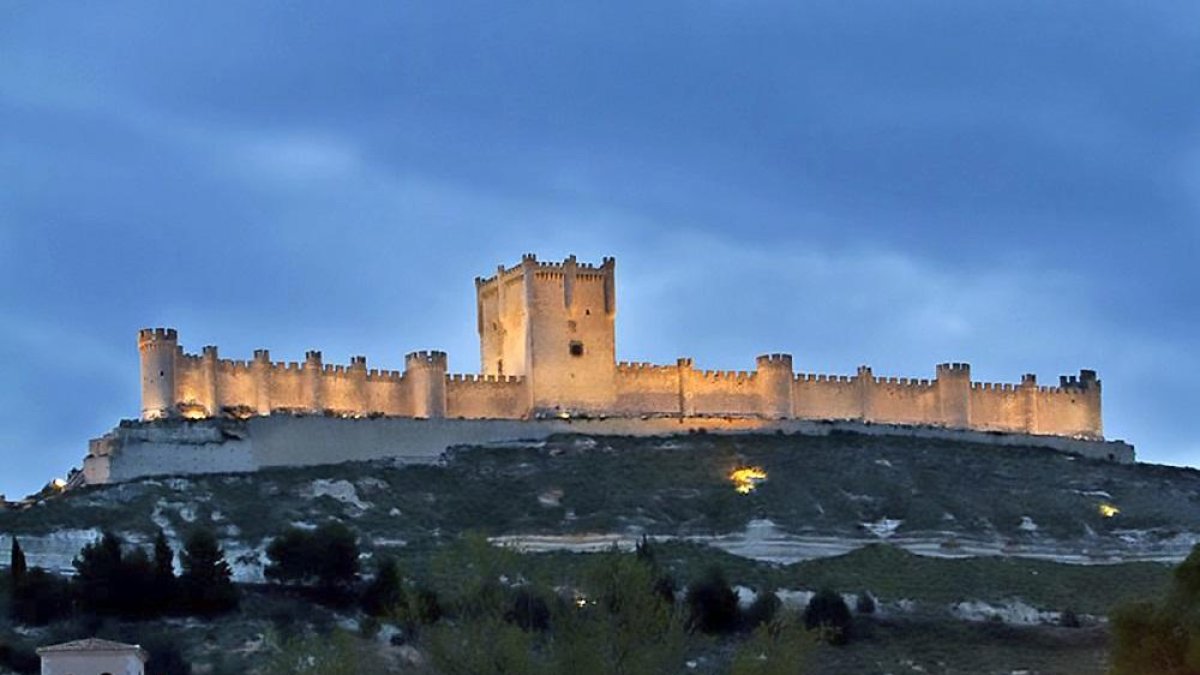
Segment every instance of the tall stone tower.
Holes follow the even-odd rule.
[[[501,266],[493,278],[476,278],[478,327],[481,347],[481,372],[486,375],[524,376],[529,408],[534,413],[559,412],[597,412],[611,409],[615,398],[615,259],[606,257],[599,266],[579,263],[573,255],[561,263],[540,263],[533,254],[526,254],[519,265],[508,269]]]
[[[155,419],[171,415],[176,409],[176,356],[178,349],[178,337],[175,329],[147,328],[139,331],[138,336],[141,375],[142,403],[141,415],[143,419]]]

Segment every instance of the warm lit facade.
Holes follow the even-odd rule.
[[[308,351],[303,363],[272,362],[267,350],[257,350],[251,362],[219,359],[216,347],[204,347],[200,355],[183,353],[173,329],[147,329],[139,332],[142,378],[142,415],[145,420],[166,416],[207,417],[225,413],[244,415],[285,411],[358,416],[376,415],[433,418],[526,419],[546,415],[724,417],[776,419],[845,419],[1094,438],[1102,438],[1100,381],[1090,369],[1061,379],[1058,387],[1039,386],[1033,375],[1024,375],[1020,384],[972,383],[967,363],[939,364],[934,380],[874,376],[865,365],[854,376],[795,374],[790,354],[759,355],[755,371],[698,371],[689,357],[668,366],[615,361],[615,260],[606,257],[600,265],[579,264],[573,256],[560,263],[545,263],[528,254],[514,268],[499,267],[493,277],[476,279],[477,319],[481,349],[481,375],[448,374],[446,353],[435,351],[408,353],[403,371],[367,369],[365,357],[353,357],[349,366],[323,364],[320,351]]]

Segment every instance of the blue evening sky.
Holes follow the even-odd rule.
[[[701,368],[750,369],[758,352],[791,351],[800,370],[843,374],[869,363],[879,375],[931,377],[937,361],[970,361],[976,379],[1013,382],[1029,370],[1051,385],[1062,374],[1095,367],[1103,378],[1106,433],[1135,442],[1144,461],[1196,464],[1200,307],[1196,261],[1200,219],[1200,4],[1193,2],[749,1],[681,2],[58,2],[5,0],[0,9],[0,492],[19,497],[79,464],[90,438],[139,413],[137,328],[175,326],[189,352],[216,343],[225,357],[246,358],[259,346],[288,361],[319,347],[329,363],[366,353],[370,366],[399,368],[407,350],[445,348],[455,372],[478,368],[472,279],[533,251],[543,258],[618,259],[618,358],[664,362],[690,354]]]

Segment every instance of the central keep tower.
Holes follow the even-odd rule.
[[[615,401],[615,259],[606,256],[599,266],[578,263],[574,255],[559,263],[540,263],[533,254],[524,255],[519,265],[511,268],[499,267],[494,278],[476,278],[478,328],[481,348],[481,372],[485,375],[524,376],[529,409],[534,413],[571,412],[599,412],[611,409]]]

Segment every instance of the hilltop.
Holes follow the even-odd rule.
[[[849,594],[869,589],[889,615],[975,621],[993,616],[1016,625],[1055,623],[1067,609],[1095,624],[1114,603],[1162,590],[1170,574],[1166,563],[1180,561],[1200,538],[1200,471],[1143,464],[1122,465],[1034,448],[1004,447],[935,439],[836,433],[826,436],[697,434],[665,438],[565,435],[538,442],[452,448],[437,465],[403,465],[383,461],[265,470],[257,473],[155,478],[72,490],[23,510],[0,511],[0,550],[7,550],[9,536],[19,537],[31,564],[67,572],[78,549],[106,529],[145,545],[161,527],[176,544],[188,530],[202,525],[217,531],[241,582],[262,583],[266,543],[290,526],[309,527],[335,517],[357,531],[367,556],[387,552],[415,574],[427,573],[438,552],[467,532],[483,533],[495,543],[531,553],[520,557],[530,578],[567,579],[586,557],[572,552],[630,547],[644,535],[653,541],[679,580],[693,579],[707,566],[720,563],[734,583],[749,588],[777,588],[785,598],[828,586]],[[729,474],[738,467],[760,467],[766,475],[747,495],[736,492]],[[1103,654],[1103,633],[1083,640],[1089,659]]]

